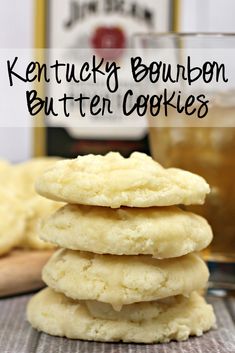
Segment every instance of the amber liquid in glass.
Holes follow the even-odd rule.
[[[150,127],[149,131],[150,137],[150,145],[153,158],[160,162],[165,167],[178,167],[198,174],[204,177],[211,187],[211,193],[207,196],[205,204],[201,206],[191,206],[185,208],[201,215],[206,218],[212,227],[214,235],[212,243],[203,253],[205,258],[211,260],[235,263],[235,154],[235,128],[207,127],[191,127],[173,128],[175,127],[164,128]],[[211,119],[216,116],[223,117],[235,116],[235,107],[220,107],[216,106],[210,108],[209,112]]]

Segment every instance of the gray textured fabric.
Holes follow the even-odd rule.
[[[30,327],[25,318],[26,304],[31,295],[26,295],[17,297],[4,299],[0,299],[0,353],[235,353],[235,328],[232,316],[232,312],[235,308],[235,298],[226,300],[215,298],[209,298],[208,301],[212,303],[215,309],[218,323],[218,328],[203,335],[202,337],[192,338],[185,342],[172,342],[168,344],[149,345],[100,343],[72,340],[50,336],[42,333],[38,333]]]

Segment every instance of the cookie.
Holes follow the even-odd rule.
[[[35,182],[38,177],[60,160],[60,157],[42,157],[40,158],[33,158],[25,162],[18,164],[14,166],[14,177],[18,184],[18,188],[20,192],[23,199],[28,199],[36,195],[35,186]]]
[[[14,173],[14,166],[9,163],[8,161],[2,160],[0,158],[0,185],[5,187],[3,188],[6,189],[10,190],[11,193],[17,195],[18,193],[18,187],[16,182],[15,184]]]
[[[21,247],[25,248],[38,249],[49,249],[55,247],[52,243],[41,240],[38,235],[38,227],[40,222],[42,218],[46,217],[58,209],[62,204],[54,201],[48,200],[38,195],[35,190],[35,181],[39,175],[40,175],[47,169],[60,159],[56,157],[45,157],[43,158],[35,158],[23,163],[19,164],[14,167],[14,178],[17,183],[18,191],[19,196],[23,203],[27,214],[27,225],[25,231],[24,237],[21,243]]]
[[[19,200],[12,191],[7,188],[3,188],[1,185],[0,190],[0,200],[1,198],[0,207],[0,256],[5,254],[9,252],[13,248],[19,245],[23,239],[26,222],[26,217],[24,208]]]
[[[64,249],[61,249],[52,255],[42,272],[42,278],[47,285],[57,291],[63,293],[70,298],[84,300],[96,300],[108,303],[118,310],[124,305],[142,301],[149,301],[180,294],[188,295],[192,291],[205,287],[208,277],[208,271],[207,267],[201,258],[195,254],[190,254],[179,258],[164,260],[158,260],[146,255],[132,256],[99,255],[86,252],[82,252]]]
[[[179,204],[202,204],[207,193],[209,193],[209,186],[203,178],[189,172],[174,168],[166,169],[156,162],[150,157],[142,153],[136,152],[132,154],[129,158],[123,158],[119,153],[111,152],[104,156],[96,155],[79,156],[75,159],[60,161],[42,175],[36,182],[36,189],[38,193],[50,199],[71,203],[80,204],[112,207],[117,209],[121,206],[138,207],[167,206]]]
[[[212,306],[207,304],[203,298],[198,294],[194,292],[188,298],[181,296],[176,297],[166,301],[159,301],[144,303],[139,303],[124,307],[121,312],[114,312],[110,306],[105,305],[105,310],[99,308],[97,313],[96,303],[89,303],[85,301],[74,301],[48,288],[35,295],[30,301],[27,310],[27,317],[32,326],[38,330],[53,335],[76,339],[99,341],[117,341],[141,343],[149,343],[168,342],[172,340],[182,341],[188,339],[190,335],[200,336],[206,331],[215,326],[215,318]]]
[[[45,241],[40,239],[39,234],[39,229],[40,223],[44,217],[48,217],[48,215],[53,214],[61,205],[61,203],[49,200],[35,194],[36,195],[25,201],[25,207],[27,207],[27,222],[25,230],[24,237],[21,242],[21,247],[33,249],[37,250],[50,249],[55,248],[55,244],[54,244],[49,241]]]
[[[6,176],[5,178],[6,173],[10,173],[8,172],[10,171],[12,167],[11,166],[7,161],[0,159],[0,180],[3,180],[3,178],[6,179]]]
[[[162,208],[158,207],[146,208],[127,208],[113,209],[105,207],[78,205],[71,205],[67,204],[55,213],[41,222],[40,229],[40,236],[43,240],[51,242],[65,248],[94,252],[99,254],[130,255],[146,254],[151,255],[157,258],[167,258],[180,256],[194,251],[198,251],[208,246],[212,239],[212,231],[206,220],[199,216],[189,212],[186,212],[174,206]]]

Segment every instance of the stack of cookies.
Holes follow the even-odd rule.
[[[206,247],[212,239],[211,229],[206,220],[199,216],[182,210],[174,205],[202,204],[210,188],[204,179],[194,174],[178,169],[165,169],[146,155],[136,152],[126,159],[117,153],[110,153],[105,156],[90,155],[71,160],[59,161],[39,178],[36,187],[39,194],[50,199],[68,203],[41,224],[40,236],[45,241],[53,243],[63,248],[55,253],[43,269],[43,278],[49,288],[44,289],[32,298],[28,306],[28,318],[33,327],[50,334],[71,338],[101,341],[116,341],[148,343],[153,342],[168,342],[172,340],[185,340],[191,335],[200,335],[215,325],[215,318],[212,307],[208,305],[198,292],[205,287],[208,279],[208,271],[205,264],[196,252]]]

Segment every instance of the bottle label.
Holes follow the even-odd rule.
[[[134,43],[133,36],[137,33],[160,32],[165,32],[169,31],[170,23],[170,0],[150,0],[146,1],[138,0],[69,0],[58,3],[58,0],[50,0],[48,6],[47,31],[48,29],[47,46],[50,49],[55,49],[59,51],[59,56],[68,58],[68,53],[70,49],[72,54],[75,49],[86,49],[86,53],[90,50],[90,55],[95,54],[102,57],[102,48],[106,48],[105,52],[107,56],[106,59],[118,61],[122,54],[122,66],[124,66],[125,58],[123,54],[125,55],[125,48],[133,47]],[[73,139],[78,139],[131,140],[137,140],[143,138],[146,133],[147,125],[135,126],[134,119],[132,128],[127,129],[123,123],[118,121],[118,103],[115,102],[117,119],[113,123],[106,124],[105,119],[101,119],[99,128],[94,128],[93,120],[90,118],[90,127],[86,124],[85,128],[79,127],[75,127],[72,119],[64,122],[59,118],[59,123],[55,120],[49,125],[56,127],[63,127],[68,135]],[[120,84],[120,95],[122,90],[126,90],[128,83],[128,71],[125,77]],[[88,84],[83,88],[89,91],[93,91],[98,88]],[[52,96],[57,94],[53,91],[59,88],[52,85],[48,89]],[[115,53],[115,57],[113,57],[113,48],[116,48]],[[77,92],[68,92],[75,96]],[[71,85],[69,90],[73,89]]]

